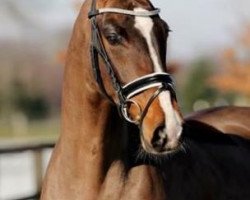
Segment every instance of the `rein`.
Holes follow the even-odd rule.
[[[93,71],[95,79],[98,84],[101,91],[112,103],[116,105],[121,116],[126,120],[131,123],[141,126],[148,110],[153,101],[159,96],[161,92],[168,90],[172,93],[170,94],[175,96],[174,84],[170,74],[164,72],[158,73],[152,73],[141,77],[123,86],[120,82],[115,73],[113,65],[107,53],[103,44],[96,20],[96,16],[106,13],[112,13],[144,17],[149,17],[158,15],[161,10],[157,9],[150,11],[138,11],[128,10],[117,8],[104,8],[96,9],[96,0],[92,0],[92,4],[90,12],[88,13],[88,17],[91,21],[91,42],[90,51]],[[107,72],[111,78],[111,80],[114,90],[115,90],[119,100],[117,105],[112,98],[107,92],[104,85],[101,75],[99,63],[99,56],[104,60]],[[133,100],[131,98],[137,95],[142,92],[154,87],[158,88],[148,101],[143,111],[139,104]],[[135,105],[140,113],[140,119],[132,119],[129,115],[128,110],[131,105]]]

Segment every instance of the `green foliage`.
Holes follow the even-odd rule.
[[[0,114],[2,112],[3,106],[3,96],[0,90]]]
[[[209,76],[213,73],[213,65],[210,61],[205,59],[201,59],[193,63],[191,69],[190,74],[189,74],[186,82],[185,85],[182,90],[182,94],[180,98],[183,99],[183,110],[185,113],[190,112],[193,110],[193,105],[197,100],[202,99],[211,102],[215,101],[216,98],[218,94],[218,92],[207,84],[207,80]]]
[[[17,105],[22,112],[30,119],[42,119],[47,117],[49,112],[48,104],[44,98],[40,96],[36,96],[38,97],[24,97],[26,98],[20,97],[22,98],[17,99]]]
[[[14,94],[13,101],[14,106],[15,104],[16,109],[22,112],[30,119],[42,119],[47,117],[49,113],[49,106],[45,98],[40,94],[35,94],[29,95],[22,84],[18,82],[15,82],[13,91],[14,89],[13,96]]]

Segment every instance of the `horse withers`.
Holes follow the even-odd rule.
[[[200,122],[213,127],[214,128],[220,131],[225,134],[237,135],[244,138],[249,139],[250,139],[250,107],[246,107],[226,106],[222,106],[224,107],[219,107],[211,108],[195,112],[185,117],[185,121],[195,121]]]

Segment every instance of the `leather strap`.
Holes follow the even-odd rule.
[[[169,73],[153,73],[148,75],[147,75],[137,79],[134,81],[128,84],[123,87],[123,93],[126,98],[130,98],[138,94],[139,93],[144,91],[150,88],[164,86],[162,85],[167,85],[174,90],[173,85],[173,81]]]
[[[89,12],[88,17],[91,18],[97,15],[105,13],[112,13],[128,15],[135,16],[144,17],[148,17],[158,15],[160,13],[160,9],[156,9],[151,11],[136,11],[123,9],[117,8],[100,8],[102,9],[94,10],[94,9]]]

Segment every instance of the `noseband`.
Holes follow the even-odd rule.
[[[106,8],[96,9],[96,0],[93,0],[90,12],[89,12],[88,16],[91,21],[91,29],[92,38],[90,50],[91,56],[92,65],[94,76],[103,94],[112,102],[117,105],[120,115],[126,120],[132,123],[141,125],[143,121],[150,106],[154,100],[160,93],[164,91],[169,90],[174,97],[175,97],[174,83],[171,77],[168,73],[152,73],[141,77],[123,86],[120,82],[115,73],[113,65],[106,51],[102,42],[101,36],[98,28],[96,20],[96,16],[105,13],[116,13],[120,14],[136,16],[145,17],[155,16],[159,14],[160,10],[156,9],[151,11],[135,11],[116,8]],[[108,94],[105,88],[101,75],[99,64],[98,55],[104,60],[105,65],[108,75],[109,73],[114,90],[115,90],[119,100],[118,104],[116,104],[112,98]],[[155,91],[145,106],[144,110],[142,110],[139,104],[131,98],[147,90],[151,88],[159,88]],[[135,105],[140,113],[139,119],[132,119],[129,115],[128,110],[131,105]]]

